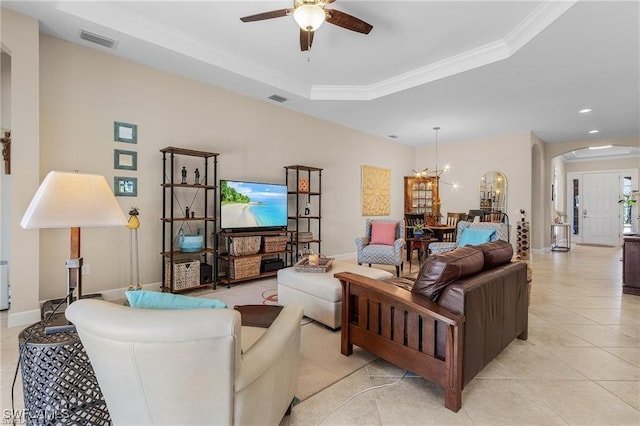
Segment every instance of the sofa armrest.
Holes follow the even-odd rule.
[[[399,367],[413,372],[424,378],[442,386],[445,391],[445,406],[455,412],[460,409],[462,398],[462,356],[464,333],[464,316],[453,313],[421,295],[413,293],[387,283],[349,272],[343,272],[333,275],[342,282],[342,308],[341,353],[348,356],[353,353],[353,345],[357,345],[365,350],[386,360]],[[441,357],[436,355],[436,328],[439,324],[444,327],[445,343],[445,356]]]
[[[343,272],[333,275],[339,280],[356,284],[371,291],[379,294],[380,299],[392,302],[400,303],[413,310],[422,314],[432,317],[436,320],[450,325],[461,326],[464,322],[464,316],[456,314],[421,295],[413,293],[397,286],[361,275],[350,272]]]
[[[360,250],[369,244],[370,238],[366,237],[356,237],[355,240],[356,247],[359,251]]]
[[[394,241],[394,249],[396,253],[402,253],[402,249],[404,248],[405,244],[405,239],[403,238],[399,238]]]
[[[237,393],[255,381],[267,370],[281,358],[282,354],[287,351],[294,351],[299,355],[300,324],[303,314],[303,310],[301,306],[293,304],[284,307],[278,316],[267,330],[249,350],[242,355],[241,365],[237,374],[235,384]],[[297,340],[299,346],[292,345]]]

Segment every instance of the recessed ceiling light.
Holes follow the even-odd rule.
[[[588,113],[592,111],[590,108],[586,108],[581,110],[578,112],[582,114]]]
[[[591,130],[587,133],[591,134],[594,134],[599,133],[599,130],[595,129]]]
[[[604,145],[600,146],[594,146],[588,148],[591,150],[595,150],[611,148],[613,146],[611,145]]]

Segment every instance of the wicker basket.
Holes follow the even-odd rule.
[[[313,239],[313,233],[311,232],[298,232],[297,235],[297,239],[299,243],[303,243],[312,241]],[[296,235],[294,235],[294,238],[296,238]]]
[[[180,290],[198,286],[200,285],[200,262],[196,260],[187,262],[173,263],[173,290]],[[171,263],[167,260],[165,263],[165,285],[167,288],[171,288],[171,278],[170,274],[171,272],[170,267]]]
[[[231,260],[230,265],[229,275],[231,279],[239,279],[252,277],[260,275],[261,256],[253,256],[249,257],[237,258]]]
[[[231,237],[227,238],[228,247],[227,247],[229,255],[234,256],[239,256],[257,254],[260,250],[261,240],[262,236],[250,236],[246,237]]]
[[[263,239],[263,253],[270,253],[284,251],[286,248],[287,240],[287,236],[264,236]]]

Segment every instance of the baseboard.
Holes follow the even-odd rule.
[[[7,327],[15,327],[23,325],[29,325],[38,322],[41,318],[41,314],[40,309],[31,310],[14,313],[9,312],[8,316],[8,320]]]
[[[328,256],[328,257],[332,257],[337,260],[349,260],[356,259],[357,257],[357,253],[355,252],[351,252],[353,253],[347,253],[335,255]]]

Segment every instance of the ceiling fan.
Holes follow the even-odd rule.
[[[367,34],[370,32],[373,26],[360,19],[340,11],[333,9],[327,9],[326,5],[333,3],[336,0],[294,0],[293,8],[277,10],[261,13],[240,18],[241,22],[250,22],[282,17],[292,15],[297,23],[300,27],[300,46],[302,51],[310,50],[313,40],[314,33],[325,21],[349,30]]]

